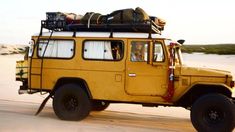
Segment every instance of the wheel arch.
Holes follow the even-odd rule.
[[[180,106],[186,107],[190,107],[198,98],[204,95],[211,93],[219,93],[224,95],[230,98],[232,97],[232,93],[230,89],[222,84],[196,84],[192,86],[191,86],[188,91],[185,92],[185,94],[182,94],[184,95],[177,100],[179,101],[176,101],[176,104]]]
[[[61,86],[65,84],[71,83],[78,84],[87,94],[90,99],[91,99],[93,98],[88,86],[87,82],[83,79],[81,78],[68,77],[64,77],[59,79],[58,79],[55,85],[54,86],[53,91],[55,91]]]

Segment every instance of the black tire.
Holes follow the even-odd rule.
[[[102,111],[106,109],[109,105],[109,103],[108,102],[100,101],[93,101],[92,104],[92,111]]]
[[[194,103],[192,107],[190,117],[191,115],[191,121],[196,130],[200,132],[230,132],[234,129],[235,123],[234,103],[227,97],[221,94],[209,94],[201,97]]]
[[[59,87],[59,88],[55,93],[53,100],[53,107],[54,111],[57,116],[58,117],[63,120],[81,120],[87,117],[89,114],[91,110],[91,103],[89,98],[85,91],[78,85],[74,84],[66,84]]]

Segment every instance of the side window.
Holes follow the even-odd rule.
[[[164,51],[161,43],[157,42],[155,43],[154,44],[154,52],[153,61],[156,62],[163,62],[165,58],[164,57]]]
[[[131,61],[136,62],[143,62],[147,61],[148,57],[148,50],[149,42],[143,41],[132,41],[131,46]]]
[[[84,42],[83,51],[83,58],[85,59],[102,60],[112,60],[117,61],[122,59],[123,57],[123,51],[124,49],[122,41],[100,41],[96,40],[92,41],[89,40]]]
[[[47,40],[40,40],[38,50],[38,55],[39,57],[54,58],[72,58],[74,54],[74,41],[72,40],[50,40],[48,45],[46,48],[47,42]]]

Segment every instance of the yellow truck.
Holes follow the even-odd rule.
[[[184,41],[182,40],[175,42],[169,39],[161,37],[158,33],[150,32],[132,32],[124,30],[119,32],[116,24],[113,31],[111,26],[109,31],[94,31],[72,30],[62,31],[58,30],[47,32],[41,32],[32,36],[28,56],[24,61],[17,61],[16,80],[22,81],[22,85],[19,90],[19,94],[26,93],[31,94],[39,92],[49,94],[42,104],[38,112],[39,113],[49,98],[53,98],[53,108],[56,115],[63,120],[81,120],[88,116],[91,111],[101,111],[106,109],[110,103],[120,103],[141,104],[144,106],[168,106],[183,107],[191,111],[191,120],[194,127],[199,131],[229,131],[233,130],[235,122],[234,99],[232,95],[234,84],[231,73],[227,71],[189,67],[182,65],[181,47]]]

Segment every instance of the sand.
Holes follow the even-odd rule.
[[[23,55],[13,55],[1,56],[0,54],[0,59],[1,67],[0,72],[1,76],[0,83],[0,131],[21,131],[51,131],[57,131],[101,132],[136,132],[177,131],[195,131],[191,123],[188,110],[182,108],[166,107],[142,107],[141,105],[121,104],[111,104],[106,111],[98,112],[92,112],[85,120],[81,121],[63,121],[57,118],[53,111],[51,100],[48,102],[46,106],[41,113],[37,116],[34,115],[38,108],[40,104],[46,96],[38,94],[30,95],[27,94],[23,95],[18,95],[18,89],[21,83],[15,81],[15,61],[18,60],[23,59]]]
[[[140,132],[173,131],[194,131],[189,119],[187,118],[167,117],[169,116],[151,114],[145,113],[139,114],[127,112],[120,110],[118,106],[113,105],[111,109],[115,109],[115,112],[109,109],[102,112],[92,112],[85,120],[81,121],[63,121],[58,119],[55,115],[51,106],[46,106],[42,113],[38,116],[34,116],[34,114],[37,109],[39,104],[35,103],[26,102],[18,101],[14,101],[0,100],[0,131],[62,131],[68,131],[91,132],[126,132]],[[125,107],[128,108],[128,105]]]

